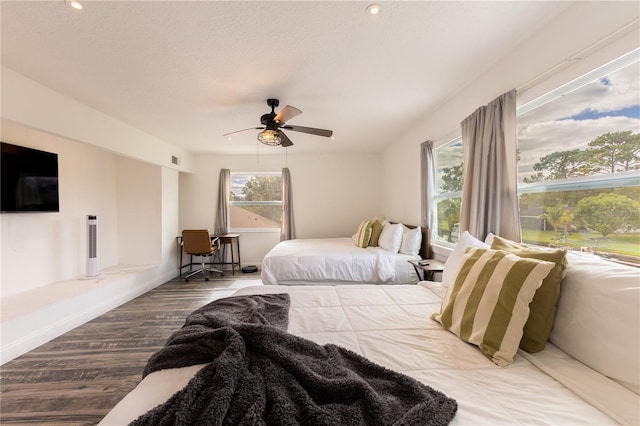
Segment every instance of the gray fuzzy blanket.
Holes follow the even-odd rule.
[[[196,374],[186,387],[171,397],[168,401],[135,420],[131,425],[377,425],[446,425],[453,419],[457,409],[456,401],[413,379],[373,363],[355,353],[335,345],[321,345],[287,333],[289,294],[270,295],[240,296],[217,300],[193,312],[187,318],[184,326],[170,337],[163,349],[151,357],[144,374],[163,369],[210,363]]]

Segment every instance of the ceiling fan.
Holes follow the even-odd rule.
[[[250,130],[262,130],[257,137],[260,142],[266,145],[288,147],[294,144],[281,129],[289,130],[327,137],[332,137],[333,131],[329,130],[299,126],[290,125],[286,124],[287,121],[302,113],[302,111],[294,107],[287,105],[276,115],[275,108],[279,106],[279,99],[267,99],[267,105],[272,108],[270,113],[262,115],[260,119],[262,126],[249,128],[224,134],[223,136],[227,137],[234,134]]]

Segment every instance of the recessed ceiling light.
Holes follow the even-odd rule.
[[[377,4],[371,4],[366,8],[366,12],[371,15],[376,15],[380,13],[381,11],[381,5]]]
[[[82,4],[77,0],[65,0],[65,3],[70,7],[76,10],[82,10],[83,8]]]

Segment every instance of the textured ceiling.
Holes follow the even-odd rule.
[[[461,90],[568,6],[569,2],[518,1],[474,2],[444,1],[382,2],[382,14],[373,17],[364,13],[368,2],[174,1],[84,1],[84,10],[78,12],[66,6],[63,1],[5,1],[0,2],[2,64],[53,89],[168,142],[195,152],[240,154],[255,153],[257,130],[236,135],[230,142],[221,134],[258,125],[260,115],[269,112],[265,100],[270,97],[280,98],[280,109],[287,103],[304,111],[289,124],[334,129],[335,140],[290,131],[286,133],[296,145],[288,152],[378,152],[448,98]]]

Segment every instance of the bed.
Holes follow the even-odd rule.
[[[403,283],[415,283],[419,280],[414,269],[408,260],[416,260],[429,257],[429,238],[427,230],[416,226],[388,223],[389,228],[382,228],[380,237],[382,245],[378,246],[378,240],[360,248],[354,241],[356,236],[348,238],[299,239],[280,242],[266,255],[262,263],[261,279],[265,285],[317,285]],[[383,244],[381,239],[388,235],[388,244]],[[404,242],[412,240],[413,248]]]
[[[244,288],[228,298],[216,300],[189,315],[184,324],[150,360],[141,382],[106,415],[101,425],[150,424],[198,424],[193,418],[210,409],[217,421],[222,410],[232,406],[230,417],[250,414],[253,420],[242,424],[379,424],[528,425],[533,424],[588,425],[640,425],[640,287],[637,268],[612,263],[595,256],[529,246],[491,235],[492,241],[479,241],[464,232],[445,263],[442,282],[422,281],[414,285],[388,284],[301,286],[263,285]],[[326,420],[328,414],[359,416],[357,421]],[[540,320],[549,326],[528,327]],[[229,379],[229,370],[238,377],[247,379]],[[236,348],[229,356],[225,348]]]
[[[262,294],[288,294],[290,298],[288,317],[288,332],[321,345],[334,344],[361,355],[374,363],[411,378],[455,400],[457,407],[451,425],[490,425],[539,424],[585,425],[637,424],[637,396],[610,379],[577,361],[550,343],[545,350],[535,355],[519,351],[509,367],[499,367],[473,346],[462,341],[429,317],[440,309],[442,296],[446,290],[440,283],[422,282],[416,285],[263,286],[257,286],[238,290],[236,296]],[[101,425],[124,425],[166,400],[185,386],[206,365],[196,364],[187,367],[162,369],[146,376],[102,421]],[[313,419],[306,419],[303,424],[314,424]]]

